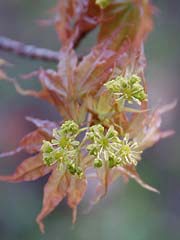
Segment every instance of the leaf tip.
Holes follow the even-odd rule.
[[[37,223],[42,234],[46,233],[45,232],[45,227],[39,214],[36,219],[36,223]]]

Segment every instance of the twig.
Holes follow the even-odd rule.
[[[39,48],[32,45],[27,45],[23,43],[18,41],[12,40],[3,36],[0,36],[0,50],[12,52],[18,55],[23,56],[29,58],[33,58],[39,60],[49,61],[54,62],[58,62],[59,60],[59,53],[56,51],[48,50],[50,49]]]

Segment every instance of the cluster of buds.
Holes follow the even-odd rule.
[[[130,164],[136,165],[138,160],[140,160],[141,156],[141,152],[138,148],[138,144],[137,143],[133,141],[129,141],[127,134],[122,141],[118,135],[119,135],[117,131],[115,130],[113,126],[110,126],[106,133],[104,127],[100,124],[91,127],[90,128],[86,135],[87,139],[91,141],[91,145],[90,143],[87,147],[87,149],[90,155],[94,156],[94,166],[95,168],[99,168],[103,166],[107,166],[110,168],[117,166],[132,165]]]
[[[131,103],[135,102],[139,104],[140,105],[143,101],[147,100],[147,95],[145,92],[144,88],[141,83],[141,79],[140,77],[136,75],[133,75],[129,77],[117,76],[115,79],[111,80],[104,84],[107,89],[115,96],[116,100],[122,102],[124,105],[126,101],[131,104]]]
[[[53,132],[53,136],[54,138],[50,141],[43,141],[43,146],[42,144],[41,150],[43,154],[43,160],[45,164],[45,165],[50,166],[56,164],[59,170],[64,171],[68,170],[72,175],[78,175],[80,178],[83,174],[82,167],[81,169],[79,160],[80,156],[80,146],[79,148],[80,143],[77,139],[77,137],[81,131],[80,130],[78,125],[73,121],[69,120],[64,123],[60,128],[61,129],[54,129]]]
[[[104,9],[105,8],[111,3],[111,0],[96,0],[96,4],[100,6],[100,8]]]

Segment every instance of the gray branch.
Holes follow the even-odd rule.
[[[32,45],[27,45],[23,43],[18,41],[12,40],[3,36],[0,36],[0,50],[12,52],[18,55],[39,60],[55,62],[57,63],[59,60],[59,55],[57,51],[53,51],[48,49],[40,48],[36,47]]]

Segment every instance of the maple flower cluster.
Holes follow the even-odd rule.
[[[119,76],[118,76],[114,79],[104,84],[107,89],[114,95],[117,101],[120,101],[124,103],[127,101],[128,103],[132,104],[134,101],[140,105],[143,101],[147,100],[147,95],[144,90],[144,88],[141,83],[141,79],[139,76],[135,75],[133,75],[129,77],[124,77],[121,75]]]
[[[42,144],[41,150],[43,154],[43,160],[45,165],[50,166],[56,164],[57,164],[58,169],[63,172],[67,170],[73,175],[77,174],[80,178],[82,175],[82,170],[80,166],[78,165],[79,159],[80,146],[80,142],[76,139],[80,132],[81,132],[78,125],[73,121],[69,120],[68,120],[59,128],[61,129],[54,129],[53,132],[53,139],[50,141],[43,141],[43,146]]]
[[[114,128],[114,126],[110,126],[106,133],[104,127],[100,124],[90,127],[88,134],[87,132],[87,138],[92,142],[87,147],[89,154],[95,157],[94,162],[94,167],[98,168],[104,166],[102,165],[106,165],[110,168],[117,166],[122,166],[130,164],[136,165],[138,160],[140,160],[140,157],[141,151],[138,150],[138,145],[137,143],[133,141],[129,141],[127,135],[121,140],[118,135],[119,135],[117,131]]]
[[[41,150],[43,154],[43,161],[45,165],[50,166],[56,164],[59,171],[65,172],[64,171],[68,170],[70,174],[75,175],[82,177],[84,173],[80,165],[80,160],[79,156],[81,151],[87,150],[90,156],[93,156],[93,167],[98,168],[105,166],[112,168],[116,166],[133,165],[137,165],[137,162],[141,159],[141,155],[142,151],[139,150],[138,143],[132,140],[129,140],[128,135],[127,135],[121,140],[118,133],[114,128],[114,126],[110,126],[105,133],[105,129],[102,124],[93,125],[87,130],[82,142],[86,142],[86,145],[81,147],[80,141],[76,140],[79,134],[87,128],[80,129],[78,125],[72,120],[68,120],[63,123],[59,129],[53,129],[53,139],[50,141],[43,141],[43,146],[42,144]]]

